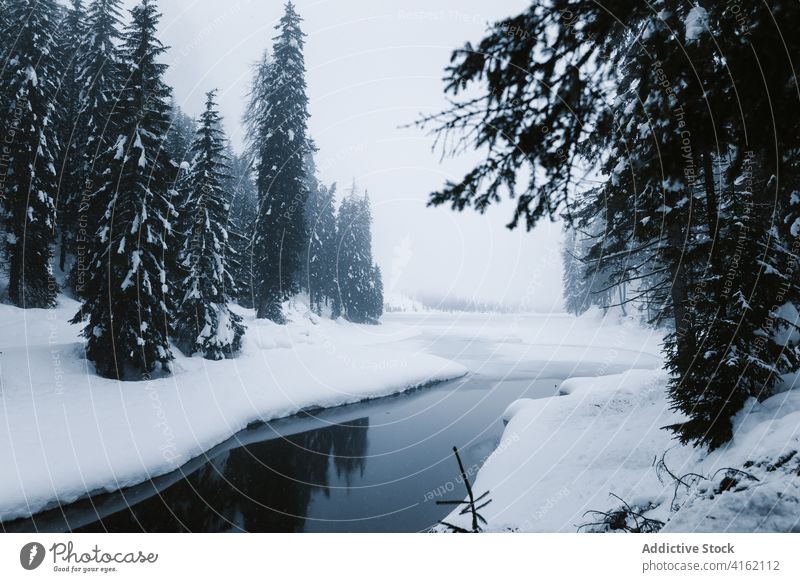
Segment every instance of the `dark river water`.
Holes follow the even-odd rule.
[[[326,411],[311,416],[286,418],[246,430],[173,473],[115,493],[100,495],[4,525],[7,531],[158,532],[188,531],[201,532],[234,531],[273,532],[411,532],[425,530],[449,513],[451,507],[435,505],[435,500],[465,497],[452,447],[459,446],[468,473],[474,473],[499,442],[503,426],[500,416],[508,403],[521,396],[538,397],[553,395],[558,379],[516,380],[498,383],[477,375],[414,392]]]
[[[154,532],[192,531],[197,532],[240,531],[267,532],[414,532],[428,529],[449,513],[452,507],[437,505],[436,499],[463,499],[465,495],[451,447],[459,447],[467,472],[473,476],[489,454],[497,447],[503,430],[502,413],[511,402],[520,397],[541,398],[555,395],[562,378],[547,377],[533,365],[508,362],[497,356],[498,342],[436,332],[417,340],[419,349],[455,359],[474,371],[463,378],[401,395],[284,419],[248,428],[175,472],[114,493],[104,493],[21,520],[0,524],[5,531]]]

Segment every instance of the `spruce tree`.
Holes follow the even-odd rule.
[[[330,305],[336,293],[335,282],[337,236],[336,231],[335,197],[336,187],[335,183],[327,187],[315,179],[310,187],[308,201],[306,207],[307,236],[306,269],[306,286],[309,292],[310,308],[321,315],[323,305]]]
[[[71,252],[76,235],[80,201],[84,183],[84,169],[83,158],[86,145],[83,138],[85,134],[84,127],[85,120],[81,117],[80,80],[82,55],[86,38],[86,15],[82,0],[74,0],[66,16],[61,24],[57,50],[59,60],[61,64],[59,84],[56,101],[59,113],[57,126],[59,142],[61,146],[58,157],[58,171],[59,177],[57,203],[57,220],[60,233],[59,269],[64,272],[67,254]]]
[[[164,253],[163,258],[168,280],[168,284],[171,289],[178,289],[188,274],[182,265],[181,254],[184,233],[191,229],[195,209],[191,207],[189,177],[193,160],[191,151],[197,128],[193,119],[183,112],[173,99],[170,106],[170,126],[163,144],[165,159],[170,161],[168,171],[172,186],[171,190],[173,194],[169,201],[176,209],[178,216],[172,224],[176,242],[168,246]],[[167,298],[167,307],[170,313],[174,313],[177,307],[175,302],[180,300],[178,294],[170,293]],[[175,336],[175,329],[170,329],[171,335]]]
[[[182,168],[185,169],[187,164],[192,161],[190,152],[197,129],[196,124],[193,119],[184,112],[173,100],[171,104],[171,123],[164,146],[176,166],[175,171],[176,180],[180,178]]]
[[[337,221],[337,234],[338,238],[336,268],[336,279],[338,286],[338,297],[343,315],[351,322],[360,323],[375,323],[382,313],[383,305],[383,292],[379,272],[375,266],[372,258],[371,225],[372,219],[368,194],[360,195],[354,182],[348,195],[344,200],[340,208]]]
[[[384,289],[381,271],[377,264],[373,264],[371,270],[367,288],[367,296],[365,312],[366,320],[371,323],[378,323],[384,311]]]
[[[55,155],[59,148],[55,128],[55,99],[58,80],[55,37],[59,14],[57,4],[51,0],[20,0],[9,3],[5,10],[5,28],[0,36],[11,39],[0,78],[0,94],[3,98],[0,108],[0,129],[5,137],[0,154],[4,171],[1,194],[6,220],[5,250],[8,267],[8,299],[15,305],[26,308],[43,308],[55,305],[57,286],[52,275],[52,244],[54,239],[56,178]]]
[[[584,266],[581,261],[583,250],[580,239],[575,230],[570,229],[567,233],[564,247],[562,251],[563,275],[563,291],[566,311],[577,316],[582,314],[590,307],[588,283]]]
[[[106,168],[100,158],[114,142],[119,130],[116,119],[115,108],[125,80],[117,44],[121,37],[120,29],[121,23],[120,0],[93,0],[86,10],[86,40],[80,55],[79,85],[80,117],[73,142],[80,145],[82,183],[79,190],[74,193],[76,198],[68,201],[67,206],[74,216],[70,217],[75,229],[72,251],[75,257],[67,283],[76,296],[84,297],[90,279],[95,273],[91,263],[92,243],[110,199],[108,190],[99,190],[100,185],[106,180]]]
[[[94,242],[92,265],[98,275],[91,278],[83,307],[73,321],[89,320],[83,332],[87,340],[86,353],[101,376],[131,380],[146,377],[160,364],[167,371],[173,358],[168,341],[169,293],[167,274],[164,267],[164,254],[171,240],[171,224],[176,214],[170,203],[173,165],[163,151],[163,141],[169,128],[171,91],[162,80],[166,67],[157,61],[166,50],[157,38],[157,26],[160,16],[153,0],[145,0],[131,10],[131,21],[125,32],[122,53],[125,84],[119,93],[117,131],[110,148],[103,153],[100,163],[105,167],[104,180],[95,195],[99,200],[109,200]]]
[[[217,360],[233,356],[239,351],[244,330],[240,317],[228,307],[229,297],[235,293],[234,282],[228,267],[230,248],[227,231],[230,194],[224,189],[229,177],[221,122],[212,91],[207,94],[206,109],[202,115],[190,153],[193,161],[187,180],[188,203],[185,212],[191,217],[189,230],[183,244],[180,257],[182,267],[187,273],[180,287],[182,297],[178,302],[176,314],[176,342],[186,354],[201,353],[206,359]]]
[[[229,261],[235,285],[234,297],[242,306],[250,308],[254,306],[252,278],[253,280],[252,257],[252,242],[256,219],[258,198],[249,162],[246,156],[236,155],[229,145],[227,155],[230,161],[229,177],[225,189],[231,193],[231,207],[228,223],[228,234],[232,252]]]
[[[0,30],[5,31],[7,30],[8,22],[8,10],[9,0],[0,0]],[[0,62],[6,62],[5,56],[9,43],[10,38],[4,35],[0,40]]]
[[[586,228],[602,216],[606,236],[588,249],[589,262],[610,273],[610,284],[637,286],[634,296],[624,301],[645,301],[654,321],[673,321],[663,352],[671,376],[669,391],[673,406],[688,415],[689,421],[671,427],[682,441],[715,448],[732,436],[731,417],[748,397],[765,398],[774,388],[778,374],[798,369],[793,347],[778,329],[794,325],[777,317],[785,304],[800,304],[791,265],[798,255],[787,235],[800,232],[792,193],[798,190],[799,119],[791,113],[796,101],[791,55],[798,53],[800,42],[783,34],[773,14],[790,23],[800,12],[797,3],[748,4],[735,13],[724,4],[705,2],[682,4],[661,0],[649,5],[621,2],[600,5],[590,0],[564,0],[551,4],[535,4],[519,15],[495,24],[477,48],[469,45],[455,52],[447,76],[447,90],[455,99],[453,107],[422,122],[436,120],[438,134],[458,149],[470,142],[487,150],[487,156],[463,177],[431,195],[432,204],[448,204],[458,211],[472,205],[481,212],[509,191],[518,203],[510,225],[534,226],[540,218],[560,213]],[[748,151],[753,151],[763,172],[753,208],[767,207],[748,240],[730,294],[723,283],[730,271],[728,237],[742,216],[736,197],[721,188],[739,178]],[[590,193],[580,182],[585,172],[599,169],[603,184]],[[777,55],[765,68],[753,48]],[[589,197],[583,213],[575,211],[575,194]],[[462,99],[478,85],[481,91]]]
[[[285,13],[276,27],[279,33],[274,40],[272,62],[259,68],[259,81],[261,85],[255,89],[249,117],[252,154],[256,163],[259,200],[258,213],[252,248],[254,273],[253,283],[257,317],[283,323],[282,302],[296,291],[305,238],[304,210],[307,198],[304,159],[310,148],[306,135],[308,116],[303,49],[305,36],[300,27],[301,20],[290,1],[285,7]]]
[[[762,160],[752,157],[747,159],[739,176],[720,190],[718,241],[720,267],[705,287],[715,286],[712,291],[694,299],[702,326],[697,332],[698,352],[694,361],[683,376],[675,376],[669,386],[674,408],[686,414],[689,420],[670,426],[682,442],[702,444],[713,450],[733,437],[732,417],[739,412],[750,398],[762,400],[772,394],[782,375],[798,369],[798,349],[791,339],[798,330],[798,322],[788,316],[783,307],[797,296],[797,284],[791,275],[793,259],[775,227],[778,211],[769,200],[774,200],[777,180],[764,174]]]

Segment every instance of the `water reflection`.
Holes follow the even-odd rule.
[[[470,474],[474,474],[497,445],[503,431],[502,414],[509,403],[521,397],[540,398],[554,395],[560,380],[541,377],[528,379],[506,378],[502,382],[491,376],[477,374],[432,388],[372,401],[279,420],[245,430],[174,472],[113,493],[97,494],[59,509],[44,512],[31,519],[0,524],[5,531],[162,532],[182,531],[329,532],[405,532],[424,531],[446,516],[451,507],[436,505],[436,491],[447,491],[447,498],[460,494],[451,488],[458,470],[451,453],[453,444],[458,446]]]
[[[102,517],[95,511],[95,521],[81,526],[67,514],[68,529],[81,532],[172,532],[176,531],[209,532],[224,531],[295,532],[304,530],[308,506],[315,494],[329,496],[331,479],[334,475],[349,486],[353,477],[363,475],[368,445],[369,418],[365,417],[351,421],[301,433],[247,444],[210,455],[204,464],[172,485],[137,503],[122,504],[121,511]],[[8,531],[52,530],[61,515],[60,511],[54,510],[23,521],[9,523]],[[83,508],[82,521],[87,521],[85,514],[90,508]],[[78,519],[79,511],[73,516]]]

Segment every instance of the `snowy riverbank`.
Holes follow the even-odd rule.
[[[754,402],[737,418],[734,442],[710,454],[678,444],[663,427],[681,419],[669,407],[665,392],[667,377],[658,364],[651,369],[633,369],[619,374],[611,370],[588,377],[573,377],[561,384],[562,397],[514,402],[506,412],[508,423],[499,446],[483,466],[473,484],[477,496],[488,490],[493,501],[481,511],[489,531],[575,532],[582,525],[581,531],[610,531],[622,524],[632,529],[647,527],[645,518],[662,522],[664,532],[777,531],[799,531],[800,515],[800,390],[787,390],[759,404]],[[615,331],[611,321],[604,324],[608,345],[618,342],[621,348],[653,353],[653,333],[622,322]],[[452,513],[446,521],[469,528],[469,519]],[[590,357],[601,345],[585,341],[584,357]],[[625,502],[638,516],[621,514]],[[573,326],[582,327],[580,318]]]
[[[91,492],[118,489],[169,472],[233,435],[253,421],[284,417],[309,408],[335,406],[390,394],[463,375],[467,369],[446,359],[383,345],[416,335],[415,328],[394,323],[378,326],[362,326],[316,318],[297,303],[290,311],[291,323],[285,327],[254,319],[249,311],[241,311],[248,329],[242,353],[238,359],[216,362],[181,356],[177,350],[173,374],[143,382],[116,382],[97,377],[83,356],[78,327],[65,323],[78,309],[78,303],[63,297],[53,310],[23,310],[0,304],[3,334],[0,340],[0,466],[4,467],[0,488],[0,520],[27,516],[58,503],[68,503]]]

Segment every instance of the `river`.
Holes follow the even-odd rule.
[[[540,398],[555,396],[565,373],[562,368],[547,367],[533,357],[510,358],[504,348],[517,342],[510,330],[530,322],[515,316],[388,315],[387,319],[419,327],[421,334],[402,343],[463,363],[472,373],[461,379],[391,397],[292,417],[252,426],[174,472],[124,490],[101,494],[21,520],[4,524],[6,531],[157,532],[189,531],[318,532],[424,532],[449,513],[453,506],[437,505],[436,500],[464,498],[465,493],[451,447],[459,446],[467,472],[473,476],[498,444],[503,430],[502,413],[511,402],[521,397]],[[569,375],[592,373],[572,367]]]

